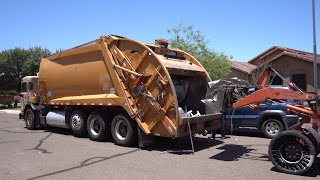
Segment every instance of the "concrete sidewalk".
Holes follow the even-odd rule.
[[[0,110],[0,115],[1,113],[4,114],[19,114],[20,112],[20,110],[7,110],[3,109],[5,110]]]

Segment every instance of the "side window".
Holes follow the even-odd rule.
[[[34,90],[33,89],[33,83],[32,82],[28,82],[28,91]]]
[[[23,92],[27,92],[27,83],[25,82],[23,82],[21,86],[21,91]]]
[[[293,74],[292,77],[292,82],[296,84],[297,86],[303,90],[306,90],[306,75],[304,74]]]
[[[283,81],[279,76],[276,76],[273,78],[272,85],[283,85]]]

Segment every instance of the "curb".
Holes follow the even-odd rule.
[[[18,110],[0,110],[0,114],[18,114],[21,112]]]

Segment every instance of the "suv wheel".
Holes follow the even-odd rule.
[[[269,119],[265,121],[262,126],[262,131],[265,137],[270,138],[272,138],[284,130],[284,126],[283,125],[279,120],[275,119]]]

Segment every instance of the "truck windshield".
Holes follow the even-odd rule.
[[[33,83],[32,82],[28,82],[28,91],[34,90],[33,89]]]

